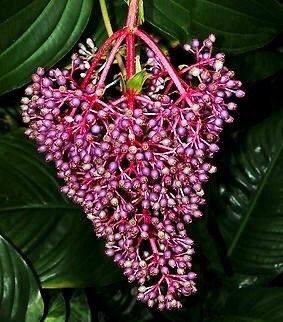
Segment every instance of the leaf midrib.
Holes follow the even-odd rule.
[[[283,143],[282,143],[280,148],[279,148],[272,161],[269,168],[266,172],[263,178],[260,183],[258,188],[255,192],[255,196],[253,200],[248,209],[247,215],[240,226],[240,227],[227,252],[228,256],[231,256],[247,224],[253,211],[255,205],[258,200],[267,181],[278,159],[281,154],[283,147]]]

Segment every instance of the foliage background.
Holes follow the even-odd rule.
[[[222,150],[215,161],[219,171],[207,186],[206,218],[188,227],[195,240],[196,248],[194,263],[198,276],[198,294],[185,300],[183,309],[178,312],[163,313],[148,309],[133,298],[135,289],[127,283],[111,261],[104,256],[102,243],[96,239],[89,224],[80,210],[70,203],[57,191],[60,184],[56,179],[52,165],[47,165],[37,153],[33,144],[24,137],[19,112],[20,99],[23,94],[23,85],[29,82],[30,76],[38,65],[50,67],[56,63],[62,66],[66,65],[77,41],[93,35],[99,45],[105,39],[106,34],[97,0],[0,0],[0,232],[0,321],[7,322],[65,321],[98,322],[116,321],[143,322],[147,321],[276,322],[283,321],[283,187],[283,120],[282,116],[283,98],[282,92],[283,72],[283,0],[144,0],[146,22],[144,28],[162,37],[166,46],[188,41],[193,37],[204,37],[210,33],[216,33],[218,49],[227,53],[227,65],[232,67],[243,82],[247,94],[235,115],[236,122],[224,131],[222,138]],[[122,0],[107,1],[115,29],[123,24],[127,4]],[[173,55],[178,51],[171,48]]]

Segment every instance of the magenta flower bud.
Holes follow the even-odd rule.
[[[197,39],[193,39],[192,42],[192,46],[195,48],[199,46],[199,40]]]
[[[75,98],[72,99],[70,103],[72,107],[78,107],[81,103],[80,99],[79,99],[75,97]]]
[[[91,127],[91,133],[95,135],[99,134],[101,130],[101,127],[99,125],[95,125]]]
[[[57,79],[57,84],[61,86],[66,84],[66,78],[64,76],[60,75]]]
[[[118,167],[118,166],[117,162],[111,162],[109,165],[109,171],[111,172],[115,172]]]
[[[236,96],[239,98],[241,98],[245,96],[245,92],[242,90],[237,90],[236,92]]]
[[[210,151],[213,152],[218,152],[219,148],[216,144],[211,144],[210,147]]]
[[[147,200],[143,200],[142,203],[142,208],[147,209],[150,207],[150,202]]]

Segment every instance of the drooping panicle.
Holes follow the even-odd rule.
[[[98,50],[89,38],[86,45],[80,44],[78,53],[72,56],[71,67],[63,70],[38,68],[32,79],[33,83],[27,87],[21,108],[24,122],[28,124],[26,134],[37,143],[38,151],[45,154],[46,161],[54,161],[59,178],[65,180],[62,190],[69,198],[82,207],[93,224],[96,234],[106,240],[106,252],[123,270],[128,280],[139,284],[137,298],[151,306],[156,305],[160,310],[181,307],[180,297],[196,292],[195,275],[192,271],[193,240],[187,235],[186,226],[196,218],[202,217],[201,206],[205,203],[203,185],[216,170],[212,162],[213,155],[219,150],[219,136],[225,124],[234,121],[230,113],[238,107],[233,100],[244,96],[240,81],[234,79],[234,72],[224,66],[225,55],[221,53],[213,54],[215,36],[211,35],[202,42],[196,39],[184,46],[186,60],[175,67],[159,48],[157,42],[138,27],[118,30]],[[128,86],[135,66],[144,72],[145,78],[138,88]],[[127,70],[127,80],[122,81],[115,59],[118,51],[124,60]]]

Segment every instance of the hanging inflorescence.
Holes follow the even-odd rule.
[[[196,274],[191,271],[193,248],[193,242],[186,232],[186,225],[203,215],[199,207],[205,203],[203,185],[216,169],[211,163],[214,153],[218,151],[219,136],[225,122],[230,123],[234,120],[230,113],[238,107],[230,98],[244,96],[240,81],[234,80],[234,73],[224,66],[224,53],[214,55],[212,51],[215,36],[211,35],[202,42],[195,39],[184,47],[187,57],[181,66],[173,67],[169,58],[159,48],[157,42],[136,25],[137,0],[133,0],[130,6],[127,26],[115,33],[98,50],[89,38],[86,46],[79,44],[79,53],[73,55],[71,67],[63,70],[53,69],[46,71],[40,67],[32,77],[33,82],[26,90],[26,96],[22,100],[22,113],[24,122],[28,123],[26,134],[37,142],[39,152],[45,153],[47,161],[54,161],[58,175],[65,183],[61,190],[76,203],[80,204],[93,224],[96,234],[106,240],[106,254],[113,257],[115,262],[122,268],[129,281],[139,283],[137,299],[162,309],[181,308],[180,295],[188,296],[196,291],[195,282]],[[124,77],[115,63],[118,54],[127,68]]]

